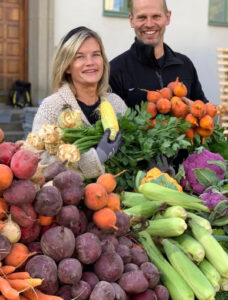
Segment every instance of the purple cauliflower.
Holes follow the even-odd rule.
[[[228,200],[228,198],[224,195],[218,191],[214,191],[213,189],[210,189],[204,193],[200,195],[200,197],[204,202],[204,204],[212,210],[215,208],[217,204],[224,200]]]
[[[224,170],[217,165],[213,164],[209,164],[206,162],[211,161],[221,161],[225,163],[225,161],[223,157],[219,154],[213,153],[205,149],[200,153],[196,152],[188,156],[186,160],[183,162],[183,166],[185,171],[185,178],[181,178],[181,184],[184,189],[187,190],[190,188],[192,191],[199,195],[202,194],[207,187],[204,186],[200,184],[194,174],[194,169],[197,169],[208,168],[215,172],[220,180],[224,180]]]

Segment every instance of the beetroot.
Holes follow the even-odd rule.
[[[147,290],[149,285],[148,281],[141,270],[137,270],[135,271],[131,271],[123,274],[120,279],[118,283],[123,289],[126,293],[133,294],[141,293]]]
[[[150,289],[148,289],[144,292],[136,295],[133,295],[132,300],[157,300],[157,299],[156,295],[154,291]]]
[[[101,242],[102,252],[115,252],[115,246],[110,241],[105,239],[106,240],[102,240]]]
[[[1,163],[5,164],[9,166],[11,161],[12,156],[19,150],[22,144],[23,143],[18,143],[18,144],[10,142],[4,142],[0,144],[0,163]]]
[[[139,266],[143,263],[148,261],[149,260],[146,252],[144,249],[134,247],[132,248],[131,249],[132,263],[134,263],[138,265]]]
[[[42,187],[37,193],[36,198],[34,202],[34,207],[36,212],[41,215],[46,216],[53,216],[57,215],[60,211],[62,207],[63,203],[60,192],[59,191],[56,187],[52,186],[45,186],[47,187]]]
[[[145,276],[149,282],[149,288],[153,288],[152,289],[158,284],[160,280],[160,276],[161,272],[159,272],[156,266],[150,262],[145,262],[140,265],[140,268],[143,272]]]
[[[42,292],[49,294],[55,294],[58,289],[57,272],[57,267],[55,262],[51,257],[44,255],[37,255],[33,257],[27,262],[27,263],[25,267],[25,271],[29,273],[31,277],[36,278],[41,278],[44,280],[39,288]]]
[[[24,243],[26,244],[34,241],[38,238],[40,231],[40,226],[37,220],[31,227],[21,227],[21,237],[20,242]]]
[[[89,297],[91,293],[92,290],[90,285],[87,282],[83,281],[78,281],[80,282],[72,286],[72,291],[71,289],[72,297],[75,299],[85,300],[89,299]]]
[[[166,287],[162,285],[157,285],[154,290],[157,297],[157,300],[169,300],[169,293]]]
[[[32,204],[25,204],[21,207],[15,205],[11,205],[10,209],[10,213],[13,221],[14,221],[19,225],[23,227],[32,227],[34,224],[37,218],[36,212],[35,211]]]
[[[61,194],[64,204],[68,205],[72,204],[73,205],[78,205],[84,194],[84,184],[79,174],[73,171],[67,171],[59,173],[57,176],[54,177],[53,184],[55,186],[60,190]]]
[[[35,173],[40,159],[39,155],[35,154],[31,151],[22,149],[22,150],[17,151],[13,156],[10,163],[10,166],[15,176],[20,179],[30,179]]]
[[[27,246],[29,250],[29,252],[36,252],[38,254],[43,254],[41,247],[40,242],[29,242]]]
[[[82,266],[78,259],[72,258],[66,258],[62,260],[61,260],[59,264],[58,265],[58,277],[61,283],[68,284],[74,284],[78,283],[81,278],[82,274]]]
[[[126,294],[124,290],[120,287],[120,285],[114,282],[110,284],[113,286],[115,293],[115,300],[126,300],[127,298],[126,299]]]
[[[79,212],[77,207],[73,205],[65,205],[67,206],[63,206],[60,211],[56,216],[56,222],[60,225],[67,226],[65,227],[70,227],[76,225],[77,221],[78,223],[80,218]]]
[[[8,203],[12,205],[16,205],[21,206],[24,204],[32,203],[34,200],[36,195],[36,191],[34,186],[32,182],[29,180],[24,180],[20,179],[22,180],[13,180],[13,181],[9,188],[6,189],[3,193],[3,197],[6,201]]]
[[[91,294],[89,300],[114,300],[115,298],[115,291],[113,287],[109,282],[103,281],[99,281],[96,285]]]
[[[82,278],[81,279],[89,284],[91,286],[92,290],[95,286],[99,281],[99,280],[96,274],[92,272],[91,272],[87,271],[89,272],[85,272],[82,274]]]
[[[74,235],[71,230],[65,227],[61,226],[57,226],[48,230],[42,235],[41,240],[41,247],[44,254],[49,256],[53,258],[57,262],[65,258],[70,258],[74,252],[75,244],[75,239]]]
[[[80,261],[85,264],[91,264],[93,263],[100,257],[101,253],[101,243],[97,236],[95,234],[87,232],[76,237],[75,244],[77,255]]]
[[[62,300],[70,300],[72,299],[71,292],[72,286],[70,285],[65,285],[61,286],[58,290],[56,294],[56,296],[58,296],[62,298],[64,299]]]
[[[118,244],[115,249],[116,249],[116,251],[120,256],[122,259],[124,263],[130,263],[131,261],[131,252],[129,248],[130,247],[128,247],[125,245]]]
[[[2,261],[10,252],[12,245],[8,238],[0,234],[0,261]]]
[[[55,223],[49,224],[51,225],[42,226],[40,234],[41,236],[48,230],[55,227],[60,226],[58,224],[54,222]]]
[[[70,228],[74,234],[75,236],[85,233],[87,231],[88,221],[86,216],[84,212],[85,211],[79,210],[79,220],[72,226],[70,226]]]
[[[100,238],[103,242],[103,240],[107,240],[111,242],[114,246],[115,248],[118,244],[118,240],[115,236],[115,235],[111,233],[101,232]]]
[[[130,228],[130,221],[131,217],[126,214],[122,212],[117,212],[119,211],[115,212],[117,220],[115,226],[119,229],[116,232],[116,236],[123,236],[127,234]]]
[[[106,252],[102,253],[99,259],[95,262],[94,267],[94,271],[100,280],[102,280],[110,282],[118,280],[121,276],[123,272],[124,268],[123,262],[120,256],[115,252],[109,251],[111,252]]]
[[[56,161],[47,166],[42,172],[45,178],[45,180],[46,182],[51,180],[60,173],[66,171],[67,171],[67,169],[64,162]]]
[[[128,246],[130,248],[132,248],[133,244],[133,243],[130,238],[129,238],[125,236],[120,236],[118,239],[119,244],[122,244]]]
[[[129,272],[135,270],[139,270],[139,266],[135,264],[131,263],[128,263],[124,265],[124,273]]]

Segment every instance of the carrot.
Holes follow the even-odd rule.
[[[27,280],[21,279],[7,279],[7,280],[11,286],[13,288],[19,292],[24,291],[22,290],[30,289],[31,287],[28,282],[25,281]]]
[[[24,280],[32,287],[36,287],[42,284],[43,280],[44,279],[36,278],[28,278]]]
[[[0,300],[7,300],[4,296],[0,295]]]
[[[28,300],[28,298],[27,298],[22,295],[20,295],[20,300]]]
[[[37,289],[36,288],[34,289],[27,290],[23,292],[23,295],[30,300],[63,300],[63,298],[57,296],[49,295],[43,293]]]
[[[0,277],[0,290],[3,296],[10,300],[17,300],[21,299],[19,298],[19,294],[17,290],[11,287],[10,283],[5,279],[1,276]]]
[[[6,217],[8,210],[8,204],[5,200],[5,199],[0,197],[0,219],[4,219],[2,218]]]
[[[29,257],[36,254],[36,252],[31,252],[30,254],[28,247],[25,245],[21,243],[14,243],[12,246],[10,253],[6,256],[4,260],[5,264],[13,266],[16,268],[17,268],[23,264]]]
[[[24,271],[25,272],[15,272],[8,275],[7,274],[7,279],[26,279],[30,278],[30,274],[29,273]]]
[[[52,224],[54,220],[54,217],[52,216],[45,216],[39,215],[38,217],[40,225],[43,226],[47,226]]]
[[[10,265],[5,265],[1,267],[0,268],[0,275],[2,276],[10,274],[14,272],[15,271],[15,267]]]
[[[118,195],[114,193],[109,193],[108,196],[108,200],[107,207],[114,211],[114,212],[117,211],[121,211],[120,204],[120,199]]]
[[[109,208],[103,208],[97,211],[93,214],[93,220],[96,225],[101,229],[112,229],[110,228],[118,229],[115,225],[117,220],[115,212],[114,212]]]

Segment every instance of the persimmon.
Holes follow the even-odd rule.
[[[11,185],[13,178],[13,173],[11,169],[11,168],[4,164],[0,164],[0,190],[3,190],[7,188]]]
[[[172,90],[168,87],[166,87],[161,89],[160,88],[159,92],[162,96],[162,98],[166,98],[170,100],[172,98],[173,94]]]
[[[158,100],[156,104],[157,110],[162,114],[166,114],[170,111],[171,107],[171,103],[168,99],[164,98],[162,98]]]
[[[193,128],[199,125],[198,123],[198,119],[190,113],[186,115],[185,120],[189,122],[190,122],[192,128],[193,126]]]
[[[187,87],[183,84],[185,83],[179,82],[175,87],[173,91],[174,95],[178,96],[179,97],[185,97],[187,94]]]
[[[209,102],[205,104],[206,110],[206,114],[208,114],[211,118],[212,116],[212,118],[216,116],[217,112],[217,109],[215,105]]]
[[[185,117],[188,113],[188,107],[182,100],[178,100],[174,101],[174,99],[172,103],[171,101],[171,109],[172,115],[178,118],[181,117]]]
[[[147,100],[150,102],[156,103],[161,97],[162,99],[162,95],[157,91],[147,91]]]
[[[206,112],[205,104],[201,100],[198,100],[194,101],[192,105],[190,107],[190,111],[192,115],[198,118],[200,118],[204,116]]]
[[[157,111],[156,104],[152,102],[148,102],[147,109],[147,110],[151,115],[152,119],[153,118],[157,115]]]
[[[170,83],[166,86],[172,90],[173,93],[175,87],[176,87],[179,82],[179,77],[177,77],[175,81],[170,82]]]
[[[207,129],[212,129],[213,127],[213,121],[212,117],[208,115],[204,115],[200,120],[199,122],[199,126],[202,128]]]

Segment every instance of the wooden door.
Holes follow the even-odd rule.
[[[13,82],[16,80],[22,80],[26,81],[28,73],[27,67],[27,63],[28,57],[27,58],[28,38],[28,0],[0,0],[0,95],[6,95],[12,86]]]

